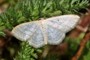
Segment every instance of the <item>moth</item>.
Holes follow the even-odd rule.
[[[29,22],[23,23],[19,25],[18,25],[14,28],[13,29],[11,32],[13,36],[22,41],[28,41],[30,45],[36,48],[39,48],[47,44],[52,45],[57,45],[61,43],[65,37],[65,34],[74,28],[77,24],[80,19],[81,18],[77,15],[70,14],[72,15],[63,15],[49,18],[41,20]]]

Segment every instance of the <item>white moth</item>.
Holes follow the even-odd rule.
[[[23,23],[15,27],[12,31],[12,35],[18,39],[22,41],[28,41],[30,45],[36,48],[38,48],[44,46],[45,44],[56,45],[60,44],[63,40],[65,38],[65,34],[71,30],[75,27],[80,18],[78,15],[61,15],[63,16],[59,16],[50,18],[43,20],[35,21],[31,22]]]

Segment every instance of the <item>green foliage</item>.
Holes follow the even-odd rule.
[[[38,57],[37,53],[41,53],[42,51],[43,50],[33,48],[31,47],[30,46],[27,42],[22,42],[21,45],[20,53],[19,51],[18,53],[14,59],[15,60],[34,60],[38,58]]]
[[[3,32],[4,29],[8,29],[11,30],[17,25],[24,22],[27,22],[35,20],[42,18],[47,18],[53,16],[61,15],[66,14],[79,14],[79,10],[87,8],[89,5],[89,1],[87,0],[18,0],[17,4],[14,3],[13,0],[11,0],[9,1],[11,5],[7,10],[7,11],[1,14],[0,15],[0,35],[4,35],[3,36],[5,35]],[[30,47],[28,43],[24,42],[21,43],[21,48],[17,55],[16,54],[15,60],[34,60],[38,58],[37,53],[37,51],[41,51],[40,50]],[[76,44],[74,45],[70,45],[73,47],[71,48],[76,47],[74,46],[78,44]],[[73,43],[69,43],[71,44],[75,43],[74,41]],[[72,50],[72,51],[74,50],[74,52],[76,48]]]

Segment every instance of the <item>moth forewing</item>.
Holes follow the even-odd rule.
[[[56,28],[61,30],[61,31],[66,33],[67,32],[68,32],[74,28],[77,24],[80,18],[78,15],[61,15],[63,16],[59,16],[46,19],[47,20],[47,24],[48,24]]]
[[[25,22],[27,23],[23,23],[19,25],[17,25],[14,29],[13,27],[12,34],[12,35],[16,37],[18,39],[24,41],[26,41],[30,36],[31,35],[36,31],[37,25],[36,26],[35,22]]]

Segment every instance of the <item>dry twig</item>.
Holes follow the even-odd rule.
[[[82,53],[82,51],[83,51],[85,46],[88,41],[89,39],[90,41],[90,32],[88,33],[86,33],[85,37],[83,39],[80,44],[80,48],[79,49],[75,55],[71,60],[78,60]]]

